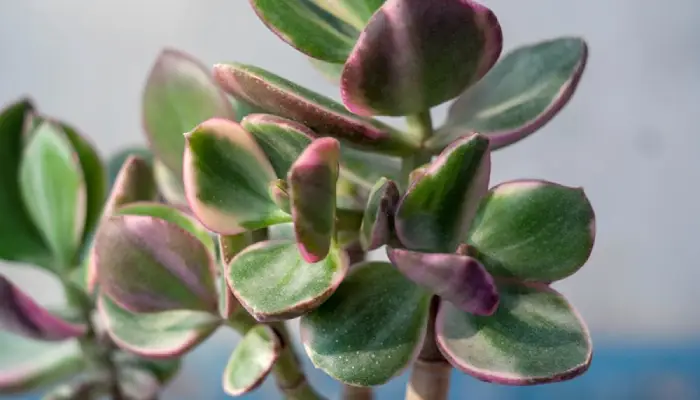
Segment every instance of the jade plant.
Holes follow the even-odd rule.
[[[165,48],[156,59],[143,90],[142,118],[147,148],[124,149],[105,164],[87,141],[67,124],[40,115],[27,100],[12,104],[0,115],[1,259],[39,266],[61,279],[68,302],[63,309],[45,309],[9,279],[0,276],[0,321],[5,345],[0,353],[0,394],[55,386],[46,399],[155,399],[177,372],[182,358],[221,329],[233,329],[242,336],[221,375],[223,391],[232,396],[250,393],[270,375],[285,399],[320,399],[327,395],[312,387],[300,365],[302,351],[314,366],[342,384],[345,398],[372,398],[372,389],[411,369],[406,399],[446,399],[453,368],[494,385],[530,385],[560,382],[584,374],[592,360],[592,343],[584,320],[552,284],[577,273],[591,255],[595,236],[595,214],[582,188],[531,178],[492,183],[492,153],[521,141],[549,122],[572,97],[586,66],[587,46],[583,39],[569,36],[526,45],[502,55],[503,36],[496,15],[486,7],[470,0],[298,0],[250,0],[263,25],[298,51],[340,90],[337,102],[260,67],[234,62],[207,66],[183,51]],[[430,111],[451,101],[446,121],[434,126]],[[288,321],[297,320],[303,349],[295,349],[295,338]],[[378,118],[406,117],[404,128]]]

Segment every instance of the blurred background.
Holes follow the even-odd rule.
[[[530,1],[482,0],[497,13],[504,31],[505,51],[523,44],[564,35],[583,35],[590,45],[589,65],[576,94],[564,111],[532,137],[494,155],[493,182],[534,176],[585,189],[597,213],[597,241],[589,262],[578,274],[556,285],[581,312],[593,331],[595,354],[589,373],[574,381],[531,388],[500,387],[481,383],[455,371],[450,399],[680,399],[700,399],[700,311],[697,286],[700,281],[700,212],[698,198],[700,133],[696,121],[700,96],[700,3],[696,0],[673,0],[673,7],[648,0]],[[64,119],[86,133],[105,157],[127,145],[144,143],[140,120],[141,90],[153,61],[164,46],[182,49],[210,65],[217,62],[238,61],[258,65],[335,99],[339,98],[338,89],[321,78],[304,57],[278,39],[260,23],[245,0],[148,0],[93,1],[77,0],[0,1],[0,105],[28,94],[42,112]],[[183,370],[167,391],[166,399],[223,399],[219,376],[237,339],[233,333],[220,332],[189,356]],[[43,273],[16,266],[0,265],[0,270],[47,305],[61,301],[60,286]],[[339,398],[339,385],[306,362],[311,379],[331,399]],[[406,374],[378,390],[381,400],[403,397]],[[278,397],[271,383],[264,384],[250,399],[274,399]],[[445,105],[432,114],[436,124],[443,122]]]

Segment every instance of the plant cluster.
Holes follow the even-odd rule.
[[[26,99],[10,105],[0,115],[0,259],[34,265],[55,275],[63,284],[68,302],[66,309],[48,311],[8,279],[0,276],[0,323],[3,330],[0,372],[0,393],[25,391],[62,383],[48,392],[45,399],[154,399],[178,370],[181,358],[224,326],[243,335],[221,376],[224,390],[233,397],[252,391],[270,374],[286,399],[322,399],[306,380],[284,322],[299,318],[303,349],[315,366],[351,389],[382,385],[412,366],[407,399],[445,399],[452,367],[483,381],[509,385],[528,385],[569,380],[588,370],[593,348],[584,320],[550,284],[570,276],[583,266],[592,251],[595,234],[594,212],[583,190],[538,178],[494,183],[490,180],[492,153],[526,138],[549,121],[571,98],[587,63],[587,46],[581,38],[565,37],[520,47],[502,56],[502,30],[492,10],[470,0],[250,0],[253,9],[268,28],[302,53],[341,89],[339,103],[259,67],[238,63],[217,64],[211,70],[180,50],[166,49],[159,55],[145,85],[142,107],[148,149],[129,149],[112,157],[107,166],[89,142],[68,124],[41,115]],[[446,122],[433,127],[431,108],[452,101]],[[397,128],[376,118],[386,116],[406,116],[408,129]],[[389,261],[366,261],[366,253],[384,250]]]

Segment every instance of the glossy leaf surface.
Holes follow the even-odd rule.
[[[545,181],[522,180],[503,183],[491,189],[481,204],[471,229],[468,242],[475,249],[474,253],[492,275],[499,277],[513,277],[526,280],[549,282],[562,279],[574,273],[586,262],[592,251],[595,235],[595,214],[582,188],[568,187]]]
[[[405,277],[389,263],[379,262],[369,262],[355,267],[333,295],[317,309],[301,318],[301,331],[305,350],[315,366],[341,382],[358,386],[371,386],[384,384],[404,370],[417,356],[424,338],[429,308],[430,295]]]
[[[278,357],[281,347],[277,334],[269,327],[265,325],[257,325],[248,331],[237,345],[230,357],[223,373],[223,389],[229,396],[239,396],[255,389],[262,383],[274,364]]]
[[[333,294],[347,272],[348,264],[345,253],[334,248],[324,260],[314,264],[306,262],[300,255],[295,242],[287,240],[261,242],[249,247],[237,255],[227,267],[226,274],[230,288],[243,306],[259,321],[291,319],[310,311]]]
[[[529,385],[562,381],[574,378],[588,370],[592,356],[592,346],[587,328],[579,315],[560,294],[544,285],[527,286],[520,283],[499,284],[501,303],[496,313],[489,317],[481,317],[462,312],[446,301],[441,304],[436,323],[437,344],[453,366],[483,381],[509,385]]]
[[[363,217],[362,224],[360,230],[360,241],[364,251],[373,250],[387,243],[393,232],[394,213],[400,199],[400,194],[398,188],[394,182],[382,177],[375,185],[370,193]]]

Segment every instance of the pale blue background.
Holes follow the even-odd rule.
[[[700,398],[700,321],[698,304],[700,215],[698,200],[700,129],[696,123],[700,94],[700,4],[695,0],[675,0],[663,3],[649,0],[536,0],[525,2],[494,0],[483,1],[495,10],[503,24],[506,48],[560,35],[583,35],[590,44],[589,67],[574,99],[557,118],[535,136],[495,155],[493,182],[514,178],[539,177],[586,189],[598,216],[597,242],[589,264],[577,275],[557,285],[572,301],[590,324],[598,346],[593,365],[587,377],[570,383],[533,389],[494,388],[460,377],[455,386],[471,385],[467,396],[454,389],[453,398],[462,399],[557,398],[557,390],[573,389],[572,398],[686,399]],[[337,89],[323,80],[301,56],[265,29],[244,0],[101,0],[0,0],[0,103],[6,103],[28,93],[44,112],[61,117],[81,128],[106,155],[125,145],[142,142],[139,107],[141,88],[153,60],[163,46],[173,46],[193,54],[208,64],[232,60],[257,64],[337,99]],[[184,373],[169,391],[173,399],[210,398],[219,387],[219,375],[227,354],[221,348],[232,349],[234,335],[218,335],[193,355]],[[0,270],[48,304],[60,298],[56,285],[45,276],[14,266],[0,266]],[[381,391],[388,398],[398,398],[403,382],[396,382]],[[444,106],[433,114],[437,122],[443,121]],[[261,398],[275,398],[273,392],[260,392]],[[330,385],[325,392],[332,396],[336,386]]]

